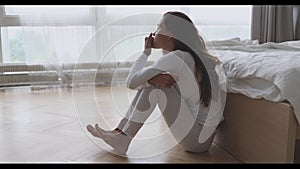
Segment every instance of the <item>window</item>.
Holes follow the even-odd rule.
[[[149,6],[70,6],[58,6],[54,5],[48,6],[14,6],[0,6],[0,12],[5,14],[0,18],[1,34],[1,49],[0,60],[4,63],[47,63],[51,62],[58,63],[75,63],[80,55],[80,62],[117,61],[134,60],[136,53],[141,52],[145,36],[154,31],[164,12],[172,10],[176,10],[183,11],[191,17],[205,40],[215,40],[239,37],[242,39],[250,39],[250,26],[251,6],[211,6],[207,5],[183,6],[176,5],[164,6],[153,5]],[[90,41],[94,41],[90,44],[89,50],[82,51]],[[154,59],[159,56],[159,51],[154,50]],[[97,36],[97,38],[91,38]]]
[[[1,27],[2,60],[5,63],[20,63],[41,64],[50,63],[57,64],[75,62],[80,54],[82,49],[87,41],[95,33],[95,28],[93,20],[92,9],[88,6],[71,6],[67,7],[55,6],[4,6],[3,10],[5,15],[3,16],[8,22],[6,25]],[[85,57],[87,62],[90,61],[95,61],[95,51],[90,51]],[[11,19],[15,22],[9,22]]]
[[[227,5],[223,6],[213,6],[191,6],[189,9],[189,14],[196,24],[198,29],[203,35],[206,40],[218,40],[239,37],[242,39],[250,39],[250,32],[251,10],[252,6],[237,6],[239,5],[231,6]]]

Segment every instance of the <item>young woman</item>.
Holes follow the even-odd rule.
[[[210,76],[215,77],[214,66],[220,63],[217,59],[208,54],[203,38],[199,34],[196,27],[188,16],[181,12],[171,11],[164,14],[156,32],[145,38],[145,48],[142,55],[135,61],[130,71],[126,81],[127,88],[138,90],[125,117],[122,119],[114,131],[106,131],[100,128],[97,123],[95,126],[88,125],[87,130],[94,136],[102,139],[113,148],[118,154],[125,154],[132,140],[147,119],[153,111],[156,105],[158,105],[168,126],[177,142],[187,151],[194,152],[203,152],[208,150],[216,133],[215,128],[219,123],[219,118],[213,125],[213,129],[201,142],[199,139],[204,126],[211,117],[208,116],[209,111],[213,94],[212,90],[214,87],[215,79],[211,80]],[[151,48],[161,48],[164,55],[159,58],[153,65],[145,68],[144,66],[148,58],[151,54]],[[214,118],[218,116],[211,116]]]

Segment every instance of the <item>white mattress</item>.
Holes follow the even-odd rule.
[[[281,93],[280,89],[272,82],[263,79],[257,78],[229,78],[227,79],[227,83],[228,89],[227,87],[228,92],[235,93],[240,93],[245,95],[251,98],[257,99],[261,99],[262,98],[270,101],[277,102],[286,100],[282,94]]]
[[[294,109],[295,115],[300,125],[300,41],[290,41],[282,43],[276,43],[270,42],[259,45],[256,41],[242,40],[238,38],[220,41],[213,41],[208,44],[210,53],[218,57],[223,62],[227,78],[227,91],[235,93],[241,93],[251,98],[263,98],[275,102],[287,100],[291,103]]]

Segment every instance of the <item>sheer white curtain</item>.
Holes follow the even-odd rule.
[[[125,57],[132,48],[134,51],[143,47],[143,38],[155,30],[163,14],[168,11],[182,11],[189,15],[195,22],[198,27],[200,32],[209,40],[213,40],[225,38],[232,38],[236,37],[249,38],[250,22],[250,16],[251,10],[250,6],[188,6],[172,5],[168,6],[162,5],[138,6],[140,5],[128,6],[125,5],[121,6],[78,6],[80,5],[61,6],[52,5],[46,6],[41,6],[37,5],[33,6],[20,6],[14,5],[5,7],[5,11],[7,15],[16,15],[19,17],[20,25],[16,27],[3,27],[4,32],[8,35],[1,38],[6,38],[11,40],[10,44],[6,45],[12,48],[19,48],[18,58],[10,57],[14,51],[2,49],[8,53],[4,55],[4,62],[42,62],[46,63],[57,62],[74,62],[87,41],[96,33],[98,37],[93,39],[97,44],[93,52],[86,54],[85,58],[79,61],[86,62],[98,61],[104,54],[111,53],[111,57],[107,57],[107,60],[111,59],[120,60]]]
[[[75,62],[85,44],[94,33],[95,29],[94,24],[95,22],[94,9],[88,6],[37,6],[31,7],[26,6],[16,7],[14,6],[12,10],[19,16],[20,24],[19,31],[21,36],[25,57],[26,63],[49,63],[58,64]],[[95,55],[91,50],[91,55],[86,59],[90,62]]]
[[[189,15],[194,21],[197,26],[198,30],[203,34],[205,40],[209,41],[214,40],[221,40],[239,37],[239,38],[244,39],[250,39],[250,27],[251,11],[252,5],[196,5],[194,6],[189,6]]]
[[[5,11],[7,15],[18,16],[20,26],[16,27],[9,27],[5,28],[7,33],[7,39],[10,40],[8,52],[5,56],[11,56],[6,58],[6,61],[11,62],[17,62],[24,63],[28,65],[42,65],[48,73],[46,75],[39,72],[35,72],[31,71],[30,77],[33,85],[50,84],[48,83],[54,82],[52,84],[63,83],[63,80],[70,80],[64,73],[62,69],[64,64],[73,63],[77,63],[78,58],[81,54],[81,52],[88,40],[92,37],[95,32],[95,8],[88,6],[6,6]],[[97,60],[95,45],[85,54],[84,62],[94,62]],[[14,51],[15,43],[19,43],[18,51]]]

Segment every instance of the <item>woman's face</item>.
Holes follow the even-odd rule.
[[[166,28],[166,26],[163,20],[161,20],[161,22],[157,25],[157,29],[154,34],[153,47],[154,48],[161,48],[165,50],[170,50],[170,45],[173,43],[171,34]]]

